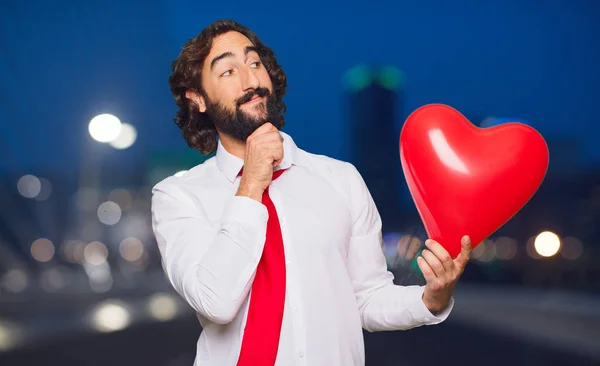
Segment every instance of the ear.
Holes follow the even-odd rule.
[[[195,102],[198,107],[198,110],[203,114],[206,110],[206,104],[203,96],[195,90],[187,89],[185,94],[186,98],[187,98]]]

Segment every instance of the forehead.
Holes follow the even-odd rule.
[[[240,33],[235,31],[231,31],[220,35],[214,38],[211,49],[208,55],[207,59],[208,63],[215,57],[221,54],[226,52],[230,52],[234,54],[243,54],[245,47],[254,45],[247,37]]]

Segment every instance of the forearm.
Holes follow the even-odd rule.
[[[393,284],[388,284],[371,292],[360,308],[361,316],[364,329],[371,332],[378,331],[404,330],[424,325],[428,325],[437,324],[445,320],[449,314],[453,306],[453,299],[447,307],[440,312],[434,315],[427,308],[423,302],[422,298],[423,290],[423,286],[401,286]]]
[[[361,317],[363,328],[368,331],[402,330],[428,324],[437,324],[445,319],[452,307],[451,305],[435,316],[428,310],[422,298],[424,290],[423,286],[402,286],[394,284],[393,274],[387,270],[387,266],[380,242],[379,233],[352,237],[347,262],[350,275],[353,280],[356,299]]]
[[[214,312],[221,313],[226,321],[231,321],[248,295],[261,254],[265,239],[264,234],[255,231],[242,240],[231,237],[228,228],[223,228],[209,250],[198,264],[195,273],[191,273],[197,285],[196,293],[200,301],[204,303],[204,313]]]
[[[202,230],[193,230],[184,232],[178,227],[191,227],[195,223],[179,220],[174,224],[163,224],[156,234],[165,233],[161,241],[167,243],[163,257],[168,276],[175,288],[199,314],[217,323],[228,323],[234,318],[248,295],[252,280],[264,246],[268,214],[265,207],[260,203],[245,197],[234,197],[229,202],[224,211],[219,225]]]
[[[350,186],[348,195],[354,219],[348,254],[346,258],[347,266],[354,288],[356,299],[361,317],[363,328],[368,331],[393,330],[401,330],[423,325],[439,323],[447,317],[453,305],[453,301],[441,312],[434,316],[427,308],[422,299],[424,287],[418,286],[400,286],[394,284],[392,273],[388,271],[386,260],[383,250],[382,229],[381,218],[373,200],[364,181],[356,169],[352,165],[348,165],[348,179]]]

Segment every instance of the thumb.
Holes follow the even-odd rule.
[[[455,260],[455,262],[461,269],[464,268],[470,259],[472,251],[472,244],[471,240],[469,236],[463,236],[461,240],[461,251]]]

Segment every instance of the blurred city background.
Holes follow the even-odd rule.
[[[427,103],[445,103],[459,110],[476,125],[484,127],[511,121],[527,123],[542,133],[550,148],[550,168],[541,188],[521,212],[477,248],[456,292],[456,309],[444,324],[401,332],[365,333],[367,365],[600,365],[600,119],[596,104],[600,96],[600,4],[593,0],[416,1],[324,2],[165,1],[30,1],[0,0],[0,315],[0,365],[192,365],[200,326],[189,306],[176,295],[164,277],[150,222],[150,188],[164,177],[183,172],[208,158],[188,148],[172,120],[176,110],[167,82],[171,63],[185,41],[216,19],[231,18],[253,29],[275,52],[288,77],[286,128],[301,148],[354,163],[365,178],[383,217],[386,258],[399,284],[424,284],[414,260],[426,236],[402,175],[398,152],[398,137],[403,122],[413,110]]]

